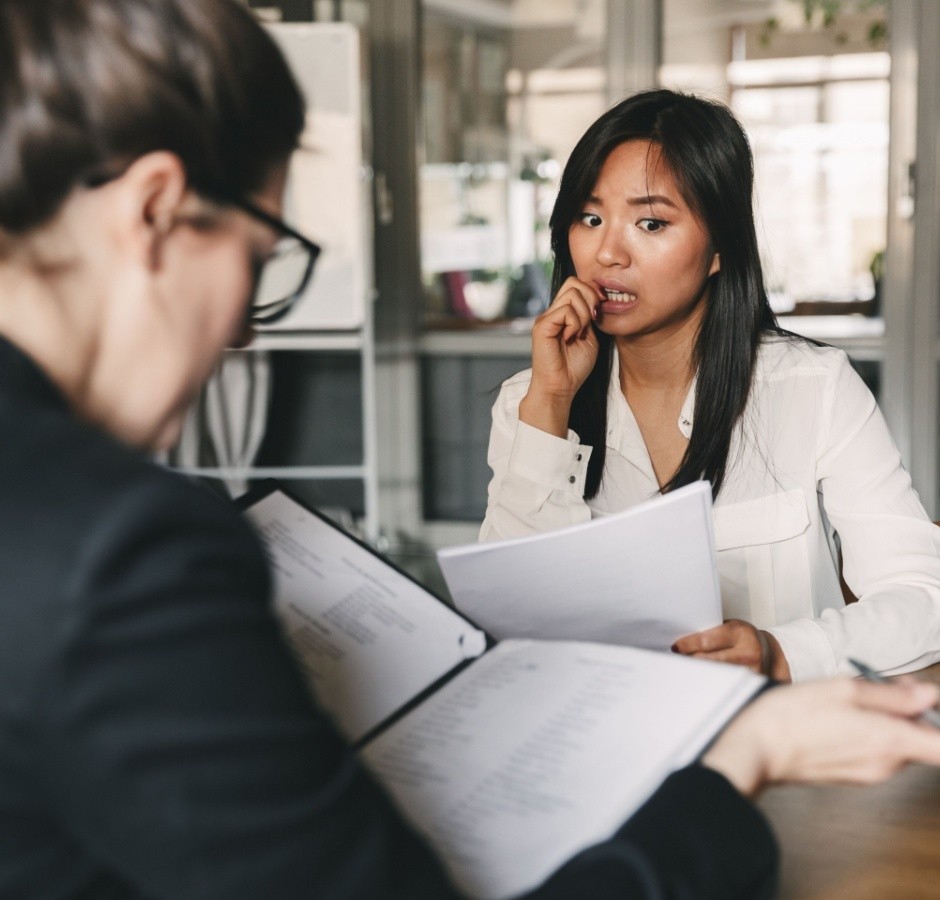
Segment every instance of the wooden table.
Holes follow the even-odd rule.
[[[917,900],[940,897],[940,769],[914,765],[884,784],[871,787],[821,787],[787,786],[766,790],[758,804],[769,818],[782,848],[780,900]],[[940,664],[918,673],[918,677],[940,683]]]

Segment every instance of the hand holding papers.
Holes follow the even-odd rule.
[[[437,850],[458,887],[475,897],[506,897],[536,887],[577,852],[613,834],[672,770],[691,761],[764,681],[747,670],[631,648],[578,642],[506,641],[488,650],[484,634],[407,576],[325,520],[276,490],[253,503],[246,512],[262,533],[275,568],[276,611],[311,680],[314,693],[350,741],[360,741],[362,757],[415,826]]]
[[[721,604],[713,541],[710,485],[700,481],[620,513],[552,532],[440,550],[437,556],[456,607],[496,637],[589,640],[666,650],[677,638],[721,624]]]

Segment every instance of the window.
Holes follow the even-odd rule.
[[[732,62],[729,67],[730,103],[749,132],[755,158],[756,180],[755,190],[765,275],[778,313],[862,312],[873,316],[880,313],[876,281],[886,240],[890,60],[887,53],[876,53]]]
[[[746,128],[754,151],[756,223],[769,299],[785,328],[845,348],[877,397],[881,383],[885,326],[882,318],[881,273],[887,243],[891,60],[886,41],[886,4],[842,2],[833,23],[827,28],[818,16],[806,22],[805,3],[789,0],[743,4],[726,0],[664,0],[664,49],[659,81],[665,86],[713,97],[730,105]]]

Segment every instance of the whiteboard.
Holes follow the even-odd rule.
[[[305,97],[309,109],[300,148],[292,157],[284,204],[284,219],[323,247],[310,285],[286,318],[261,330],[355,330],[364,324],[366,305],[371,295],[371,211],[362,155],[360,41],[357,27],[348,23],[276,23],[267,26],[282,50]]]

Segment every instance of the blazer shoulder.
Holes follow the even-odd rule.
[[[0,513],[5,521],[16,523],[16,530],[0,549],[0,561],[5,572],[36,599],[75,596],[103,578],[114,579],[136,567],[155,572],[167,560],[187,560],[198,568],[199,553],[219,562],[228,561],[234,570],[263,581],[266,569],[262,550],[250,525],[226,498],[149,459],[104,433],[71,418],[47,416],[41,410],[0,453]]]

